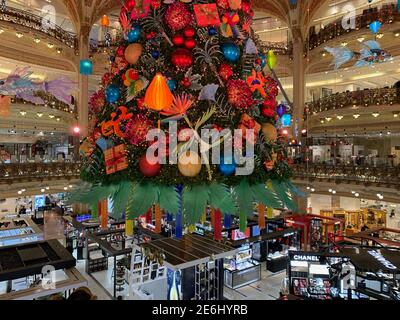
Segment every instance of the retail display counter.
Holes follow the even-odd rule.
[[[0,221],[0,247],[7,246],[17,245],[44,240],[43,233],[37,226],[30,218],[15,218],[17,219],[3,220]]]
[[[267,270],[268,270],[274,273],[277,272],[279,272],[285,269],[286,269],[288,260],[287,255],[281,254],[277,254],[273,255],[269,255],[267,259],[266,264]]]
[[[232,259],[225,259],[224,267],[225,271],[224,277],[226,286],[232,289],[236,289],[260,280],[261,278],[261,264],[256,261],[251,259],[252,255],[252,250],[247,246],[239,251]]]

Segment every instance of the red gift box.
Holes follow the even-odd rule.
[[[109,174],[115,173],[115,172],[124,170],[124,169],[128,168],[128,163],[125,150],[125,146],[126,145],[122,144],[115,147],[108,149],[104,151],[106,168],[106,173]]]
[[[203,27],[214,26],[216,27],[220,26],[220,19],[217,6],[215,2],[210,4],[195,4],[193,7],[198,27]]]
[[[254,144],[255,144],[258,135],[261,129],[261,125],[258,123],[251,117],[247,114],[243,114],[240,121],[239,127],[242,131],[243,138],[246,138],[246,132],[249,128],[254,130],[254,136],[250,136],[252,137],[248,140],[249,143]]]

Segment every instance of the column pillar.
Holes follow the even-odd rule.
[[[303,125],[303,118],[305,102],[305,91],[306,87],[305,80],[305,66],[306,62],[303,55],[304,43],[301,37],[299,36],[293,38],[293,106],[294,130],[293,134],[298,140],[301,136],[301,132]]]
[[[88,132],[88,102],[89,80],[87,75],[81,75],[79,72],[78,77],[79,88],[78,99],[78,124],[81,130],[81,136],[87,136]],[[79,34],[79,59],[89,59],[89,34],[91,29],[89,25],[85,25],[81,27]]]

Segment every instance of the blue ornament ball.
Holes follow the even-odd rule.
[[[151,54],[154,59],[158,59],[160,55],[160,52],[158,51],[153,51]]]
[[[111,85],[106,88],[106,99],[108,103],[113,103],[119,100],[120,96],[120,91],[118,86],[114,85]]]
[[[210,27],[208,30],[209,37],[210,36],[212,36],[217,35],[217,31],[215,27]]]
[[[276,109],[277,113],[279,116],[280,117],[281,117],[286,113],[287,109],[285,105],[283,104],[279,104]]]
[[[177,85],[177,81],[174,79],[168,79],[167,82],[168,88],[169,86],[170,91],[174,91],[176,89]]]
[[[226,157],[228,158],[221,157],[220,162],[220,163],[218,166],[219,171],[224,175],[226,176],[230,176],[234,174],[236,171],[236,164],[233,158],[231,157]]]
[[[229,42],[222,44],[221,49],[225,59],[226,60],[229,62],[234,63],[238,61],[240,57],[240,51],[239,47],[236,44]]]
[[[259,57],[261,61],[261,67],[264,68],[266,66],[267,62],[266,55],[264,53],[260,53],[259,56]]]
[[[128,41],[131,43],[139,41],[141,34],[141,28],[138,26],[134,26],[128,33],[127,38],[128,36]]]

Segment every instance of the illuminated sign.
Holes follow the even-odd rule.
[[[386,268],[394,270],[398,268],[395,266],[378,252],[379,251],[369,250],[368,253],[378,260],[381,264],[383,264]]]
[[[311,255],[305,255],[295,254],[293,257],[294,260],[299,261],[320,262],[320,258],[319,256]]]

